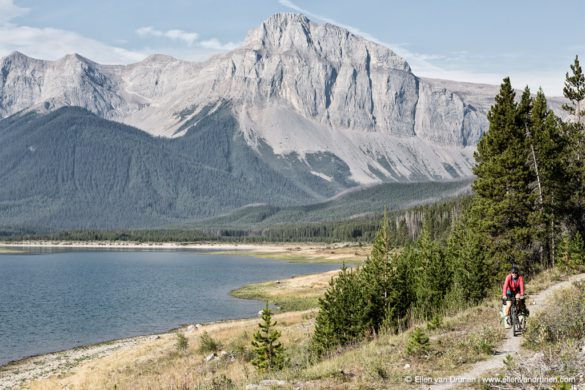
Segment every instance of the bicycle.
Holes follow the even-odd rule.
[[[512,304],[510,308],[510,321],[512,326],[513,332],[513,336],[515,337],[523,333],[526,327],[526,323],[527,311],[525,304],[526,295],[517,300],[516,300],[515,296],[511,298]]]

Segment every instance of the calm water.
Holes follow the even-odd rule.
[[[298,264],[241,256],[209,255],[188,251],[106,251],[102,252],[74,251],[57,253],[0,255],[0,364],[31,355],[66,349],[85,344],[138,335],[165,331],[183,324],[254,316],[263,306],[262,302],[235,299],[229,296],[229,291],[248,283],[285,278],[295,275],[320,272],[339,268],[335,265]]]

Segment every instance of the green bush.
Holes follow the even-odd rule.
[[[258,325],[260,329],[254,334],[252,343],[255,359],[251,363],[260,371],[265,371],[282,370],[285,365],[285,358],[284,347],[279,341],[281,334],[275,327],[278,322],[272,320],[272,315],[271,311],[268,307],[268,303],[266,303],[266,307],[263,309],[261,321]]]
[[[211,385],[211,389],[214,390],[228,390],[235,389],[236,387],[232,379],[228,377],[224,374],[221,374],[221,375],[217,377],[213,377]]]
[[[176,344],[176,348],[178,352],[183,352],[187,350],[188,346],[188,341],[186,337],[181,333],[177,333],[176,336],[177,337]]]
[[[427,324],[427,329],[430,331],[435,330],[441,328],[442,324],[442,318],[439,314],[435,313],[431,319]]]
[[[430,341],[428,336],[424,333],[422,329],[416,328],[412,333],[408,340],[406,348],[406,352],[408,355],[421,357],[422,356],[427,356],[430,351]]]
[[[219,351],[223,348],[223,345],[219,342],[211,337],[207,332],[204,332],[200,337],[200,343],[198,351],[202,353],[218,352]]]

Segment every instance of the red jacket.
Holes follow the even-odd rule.
[[[511,274],[508,274],[506,278],[505,282],[503,286],[503,292],[502,296],[506,296],[507,295],[507,291],[509,290],[516,295],[519,291],[520,295],[524,295],[524,284],[523,279],[521,275],[520,276],[519,274],[515,280],[513,279]]]

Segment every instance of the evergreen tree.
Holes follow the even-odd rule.
[[[445,295],[449,288],[451,277],[450,271],[446,263],[443,250],[437,241],[431,240],[428,228],[425,226],[413,249],[410,253],[411,255],[410,262],[414,268],[414,276],[416,301],[415,312],[423,318],[429,318],[442,308]]]
[[[567,72],[563,92],[569,103],[563,105],[563,109],[573,116],[563,125],[566,135],[570,141],[569,153],[567,153],[565,162],[572,176],[569,182],[571,185],[568,190],[572,193],[568,215],[572,229],[579,231],[581,235],[585,234],[585,141],[585,127],[584,123],[585,113],[584,107],[585,91],[585,78],[577,55],[574,62],[570,67],[571,73]]]
[[[390,234],[390,227],[387,213],[385,212],[382,224],[374,241],[371,256],[365,261],[359,277],[363,289],[365,309],[365,327],[374,335],[378,333],[383,324],[395,329],[399,321],[405,315],[410,303],[404,293],[403,287],[405,283],[401,283],[398,266],[399,258],[398,253],[392,253],[392,238]]]
[[[496,266],[504,271],[512,262],[522,265],[524,269],[529,269],[534,259],[535,251],[532,245],[534,231],[530,221],[535,205],[535,195],[531,189],[531,183],[535,183],[535,173],[530,169],[527,148],[525,123],[531,104],[528,97],[522,100],[520,105],[515,103],[515,93],[511,85],[509,78],[505,78],[493,105],[488,114],[490,125],[489,130],[480,140],[475,154],[476,164],[474,171],[477,177],[472,187],[477,195],[475,207],[480,229],[489,239],[489,253],[496,261]]]
[[[260,371],[266,371],[279,370],[283,369],[285,361],[284,348],[278,340],[282,334],[275,328],[277,321],[272,322],[272,315],[271,311],[268,307],[268,302],[262,312],[261,321],[258,326],[261,329],[254,334],[252,344],[254,353],[256,357],[250,362]]]
[[[558,264],[563,270],[571,269],[575,269],[579,270],[585,263],[585,244],[582,237],[578,231],[572,239],[568,234],[563,234],[563,235],[559,244],[559,260]]]
[[[564,96],[571,102],[563,105],[562,108],[569,113],[574,116],[577,123],[581,123],[581,119],[585,116],[585,109],[584,105],[585,95],[585,76],[580,65],[578,56],[576,56],[573,64],[570,65],[571,73],[567,72],[566,75],[565,85],[563,91]]]
[[[428,355],[430,351],[430,340],[428,336],[424,332],[421,328],[416,328],[412,333],[407,342],[406,349],[407,354],[420,357]]]
[[[532,169],[538,169],[539,180],[536,186],[539,190],[538,208],[539,214],[535,221],[541,229],[542,234],[540,238],[544,240],[544,263],[554,266],[554,251],[561,222],[569,211],[567,207],[571,192],[569,188],[572,182],[565,161],[568,151],[568,145],[567,138],[563,135],[558,118],[554,114],[548,107],[543,90],[539,89],[533,102],[530,119],[530,141],[533,146],[534,154],[536,162]]]
[[[365,334],[368,322],[365,316],[363,293],[358,276],[359,271],[350,270],[344,265],[337,277],[331,279],[324,296],[319,299],[319,312],[316,318],[314,334],[311,341],[311,352],[318,357],[338,346],[343,346],[362,339]]]
[[[585,244],[581,235],[578,231],[570,242],[569,247],[571,259],[571,263],[573,267],[577,269],[585,264]]]
[[[446,257],[452,276],[452,284],[448,293],[448,303],[456,308],[470,306],[478,303],[486,296],[494,276],[489,271],[492,267],[486,254],[486,244],[484,241],[484,236],[478,232],[469,213],[457,225],[453,230],[449,238]]]

